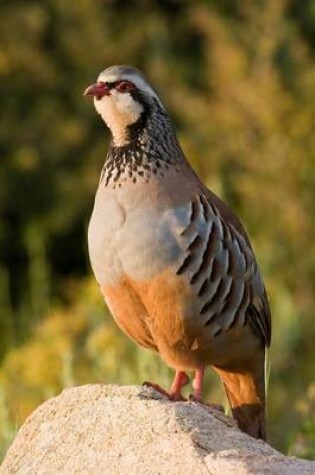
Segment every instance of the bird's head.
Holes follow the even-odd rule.
[[[97,79],[97,81],[85,90],[84,95],[93,96],[95,108],[111,131],[113,138],[114,146],[123,146],[129,142],[132,130],[144,123],[145,118],[154,106],[154,104],[158,104],[163,107],[156,93],[139,70],[130,66],[112,66],[101,72]]]

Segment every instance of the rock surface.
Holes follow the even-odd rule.
[[[263,442],[255,440],[239,431],[233,422],[220,412],[212,411],[197,403],[170,402],[150,388],[89,385],[65,390],[58,396],[44,403],[27,419],[10,448],[0,470],[0,475],[107,475],[165,475],[216,475],[279,474],[292,475],[315,474],[315,463],[284,456]]]

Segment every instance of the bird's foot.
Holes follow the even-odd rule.
[[[197,369],[195,373],[195,377],[193,381],[194,394],[191,394],[188,399],[188,401],[191,401],[199,403],[211,410],[215,410],[217,411],[224,412],[224,409],[222,405],[209,403],[204,402],[202,398],[202,385],[205,372],[205,370],[202,366],[201,368]]]
[[[143,384],[143,386],[151,387],[152,388],[159,393],[166,397],[171,401],[188,401],[180,394],[175,394],[171,392],[166,391],[166,390],[157,384],[149,381],[145,381]]]
[[[189,382],[189,378],[185,372],[178,370],[177,369],[174,380],[171,387],[170,392],[169,392],[162,388],[158,385],[154,383],[148,382],[142,383],[147,386],[151,387],[161,394],[165,396],[172,401],[187,401],[187,399],[182,396],[181,392],[183,387]]]

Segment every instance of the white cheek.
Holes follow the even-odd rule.
[[[113,97],[113,101],[115,102],[117,109],[119,113],[129,115],[130,119],[130,123],[133,123],[137,121],[143,111],[143,108],[141,104],[133,99],[130,93],[120,93],[114,90]]]
[[[101,116],[104,121],[110,129],[115,117],[115,107],[111,96],[104,96],[100,99],[94,98],[94,104],[97,111]]]
[[[99,101],[96,97],[94,100],[94,104],[97,111],[112,132],[113,138],[116,145],[124,145],[126,142],[126,128],[137,121],[143,111],[143,107],[136,101],[132,97],[129,93],[120,93],[114,90],[110,96],[104,96]]]

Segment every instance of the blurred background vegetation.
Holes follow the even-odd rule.
[[[127,2],[116,0],[44,0],[38,1],[2,0],[0,7],[0,76],[1,98],[0,135],[0,243],[0,451],[2,455],[26,416],[40,403],[68,386],[95,382],[137,384],[148,378],[167,386],[171,380],[171,373],[156,357],[137,347],[116,329],[99,293],[89,267],[86,248],[86,230],[100,171],[106,155],[108,134],[89,101],[82,97],[82,90],[96,78],[99,71],[113,64],[131,64],[144,70],[160,93],[170,112],[187,156],[209,187],[225,199],[241,217],[252,239],[268,287],[273,313],[272,365],[269,392],[269,431],[272,444],[284,452],[305,457],[315,457],[315,383],[314,360],[315,328],[315,199],[315,3],[311,0],[222,0],[196,1],[136,0]],[[207,384],[208,397],[218,401],[224,396],[218,381],[209,374]]]

